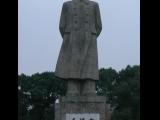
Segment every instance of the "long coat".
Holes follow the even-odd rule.
[[[75,79],[87,79],[98,80],[99,78],[98,67],[98,63],[97,42],[97,38],[99,35],[102,29],[102,25],[101,20],[99,7],[98,3],[92,1],[86,0],[73,0],[64,3],[62,8],[59,27],[61,35],[62,35],[63,41],[58,59],[56,67],[55,74],[56,76],[64,79],[68,79],[72,78]]]

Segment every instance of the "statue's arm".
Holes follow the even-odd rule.
[[[66,24],[66,4],[64,2],[61,12],[60,21],[59,25],[59,29],[62,37],[63,37]]]
[[[96,26],[97,34],[97,38],[100,34],[102,29],[102,25],[101,18],[100,11],[98,3],[96,5]]]

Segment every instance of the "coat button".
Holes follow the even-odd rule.
[[[88,21],[85,21],[85,23],[88,23]]]
[[[74,16],[77,16],[77,13],[75,13]]]

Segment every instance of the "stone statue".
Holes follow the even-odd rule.
[[[97,40],[97,38],[100,34],[102,29],[102,26],[100,12],[98,3],[88,0],[74,0],[70,1],[64,2],[62,9],[59,27],[61,35],[63,39],[63,41],[58,59],[55,72],[55,75],[60,78],[68,80],[68,94],[78,94],[76,95],[94,94],[95,92],[95,81],[99,79],[98,66]]]

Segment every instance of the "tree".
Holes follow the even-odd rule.
[[[112,69],[113,68],[105,69],[103,68],[99,70],[99,79],[101,80],[97,81],[96,88],[96,90],[98,95],[103,95],[107,97],[107,101],[106,101],[107,103],[112,105],[113,107],[115,103],[114,104],[115,100],[114,91],[115,87],[114,87],[116,82],[118,78],[118,72],[117,74],[116,70]]]
[[[51,116],[54,117],[54,106],[55,102],[59,95],[64,95],[66,91],[66,84],[64,80],[59,79],[55,77],[53,72],[45,72],[40,74],[38,73],[37,73],[31,76],[26,76],[23,74],[19,76],[18,83],[19,88],[22,88],[20,89],[18,94],[19,96],[19,106],[23,106],[19,109],[19,120],[23,120],[27,119],[32,120],[47,120],[51,119],[47,116]],[[23,108],[25,108],[25,112],[22,112],[24,113],[22,117],[22,113],[20,113],[20,112],[24,111]],[[21,104],[25,102],[23,101],[27,101],[27,103],[25,104]],[[23,97],[26,96],[28,97]]]
[[[117,97],[116,104],[117,102],[117,105],[114,112],[113,117],[112,115],[113,120],[139,120],[139,112],[140,100],[139,96],[140,88],[140,68],[139,66],[135,66],[131,67],[132,66],[127,66],[126,69],[124,69],[119,72],[119,76],[115,86],[116,86],[115,93],[114,95]]]
[[[27,120],[28,116],[29,99],[29,95],[27,94],[26,94],[29,87],[29,83],[28,82],[30,79],[30,77],[23,74],[22,73],[19,77],[18,75],[18,120]]]
[[[66,85],[64,80],[59,79],[54,76],[54,73],[50,72],[45,72],[41,74],[38,73],[31,76],[32,81],[32,88],[30,89],[31,97],[31,104],[33,105],[33,109],[31,111],[32,117],[33,115],[34,120],[46,120],[46,113],[49,113],[54,117],[54,107],[56,99],[58,99],[59,95],[64,95],[66,91]],[[49,112],[49,110],[53,111],[53,112]]]
[[[54,117],[54,110],[55,102],[58,98],[61,95],[65,95],[67,87],[66,81],[62,80],[63,79],[56,78],[53,72],[44,72],[42,73],[37,73],[30,76],[25,76],[27,75],[22,74],[18,76],[18,120],[49,120]],[[96,90],[98,95],[103,95],[107,97],[108,98],[106,102],[107,104],[111,104],[111,108],[114,110],[112,116],[112,120],[139,120],[139,105],[140,97],[139,99],[140,83],[140,66],[135,65],[137,66],[128,66],[124,69],[123,69],[119,72],[111,68],[107,69],[103,68],[99,70],[99,76],[100,80],[96,82]]]
[[[140,83],[140,66],[136,65],[131,67],[131,66],[128,65],[125,69],[123,69],[119,72],[111,68],[107,69],[100,69],[99,74],[100,81],[97,81],[96,89],[98,95],[103,95],[107,97],[108,98],[106,102],[107,104],[111,104],[111,109],[114,110],[112,116],[112,120],[139,120],[139,105],[140,97],[139,99]]]

